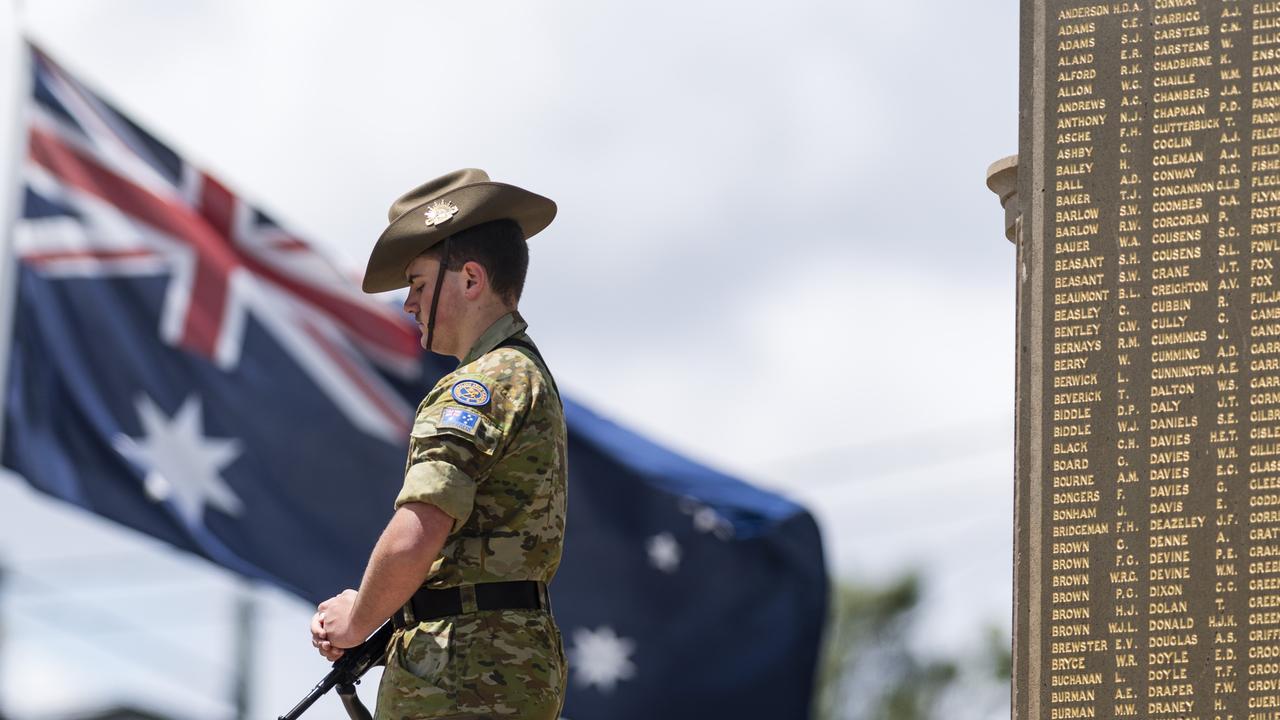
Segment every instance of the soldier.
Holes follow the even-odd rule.
[[[548,226],[557,211],[553,201],[510,185],[491,182],[482,170],[462,170],[426,183],[399,198],[389,211],[390,224],[374,246],[362,287],[367,293],[410,287],[404,309],[419,322],[423,348],[459,358],[460,366],[437,383],[416,410],[402,490],[394,502],[395,512],[372,552],[359,590],[347,590],[319,605],[311,624],[314,645],[330,661],[357,645],[389,617],[396,626],[378,695],[377,718],[558,718],[567,674],[560,633],[550,613],[546,588],[559,566],[563,540],[566,494],[566,431],[560,399],[550,372],[525,332],[526,324],[517,310],[528,262],[526,239]]]

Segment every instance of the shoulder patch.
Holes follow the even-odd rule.
[[[439,425],[443,427],[452,427],[474,435],[476,432],[477,425],[480,417],[477,413],[457,407],[446,407],[443,411]]]
[[[464,405],[478,407],[486,405],[490,399],[490,391],[485,385],[475,380],[463,380],[454,384],[451,390],[451,394],[454,400]]]

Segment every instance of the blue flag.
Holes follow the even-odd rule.
[[[357,583],[399,488],[413,406],[450,365],[419,350],[415,328],[390,309],[364,295],[312,248],[130,121],[34,48],[22,214],[14,230],[16,297],[5,390],[2,463],[40,490],[315,602]],[[565,715],[574,718],[752,716],[806,718],[826,605],[826,577],[817,527],[803,508],[673,454],[565,399],[569,434],[570,496],[565,556],[551,593],[572,669]]]
[[[809,514],[795,504],[680,457],[568,401],[570,486],[565,558],[553,587],[555,613],[564,631],[572,676],[564,715],[569,718],[807,718],[821,631],[825,618],[827,582],[817,527]]]

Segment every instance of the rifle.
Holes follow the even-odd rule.
[[[334,686],[352,720],[371,720],[371,715],[356,695],[355,686],[363,675],[374,666],[385,664],[389,643],[394,631],[392,623],[388,621],[371,636],[360,645],[346,650],[329,672],[293,709],[278,720],[296,720],[317,700]]]

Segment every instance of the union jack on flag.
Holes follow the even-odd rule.
[[[264,562],[252,540],[254,512],[296,531],[274,539],[294,546],[341,548],[353,560],[368,549],[350,541],[350,521],[298,507],[294,494],[263,484],[262,479],[317,495],[349,497],[353,480],[368,484],[385,520],[412,411],[402,388],[424,383],[422,356],[415,328],[390,307],[364,295],[313,248],[129,120],[33,46],[22,213],[14,230],[18,288],[3,461],[40,488],[135,526],[251,574],[268,577],[312,597],[326,597],[352,580],[298,569],[297,556]],[[329,562],[329,568],[358,567],[360,563]],[[357,534],[373,538],[378,528],[369,525]]]
[[[49,204],[75,209],[75,215],[26,216],[17,233],[19,257],[45,276],[168,276],[168,283],[157,329],[165,343],[210,360],[223,370],[234,370],[240,362],[247,316],[269,324],[268,330],[352,421],[371,434],[394,440],[401,438],[408,410],[400,398],[374,375],[371,363],[406,378],[417,374],[420,351],[415,333],[385,307],[369,300],[312,248],[226,188],[221,182],[190,164],[84,88],[45,55],[34,52],[35,92],[30,112],[29,158],[25,169],[29,192]]]

